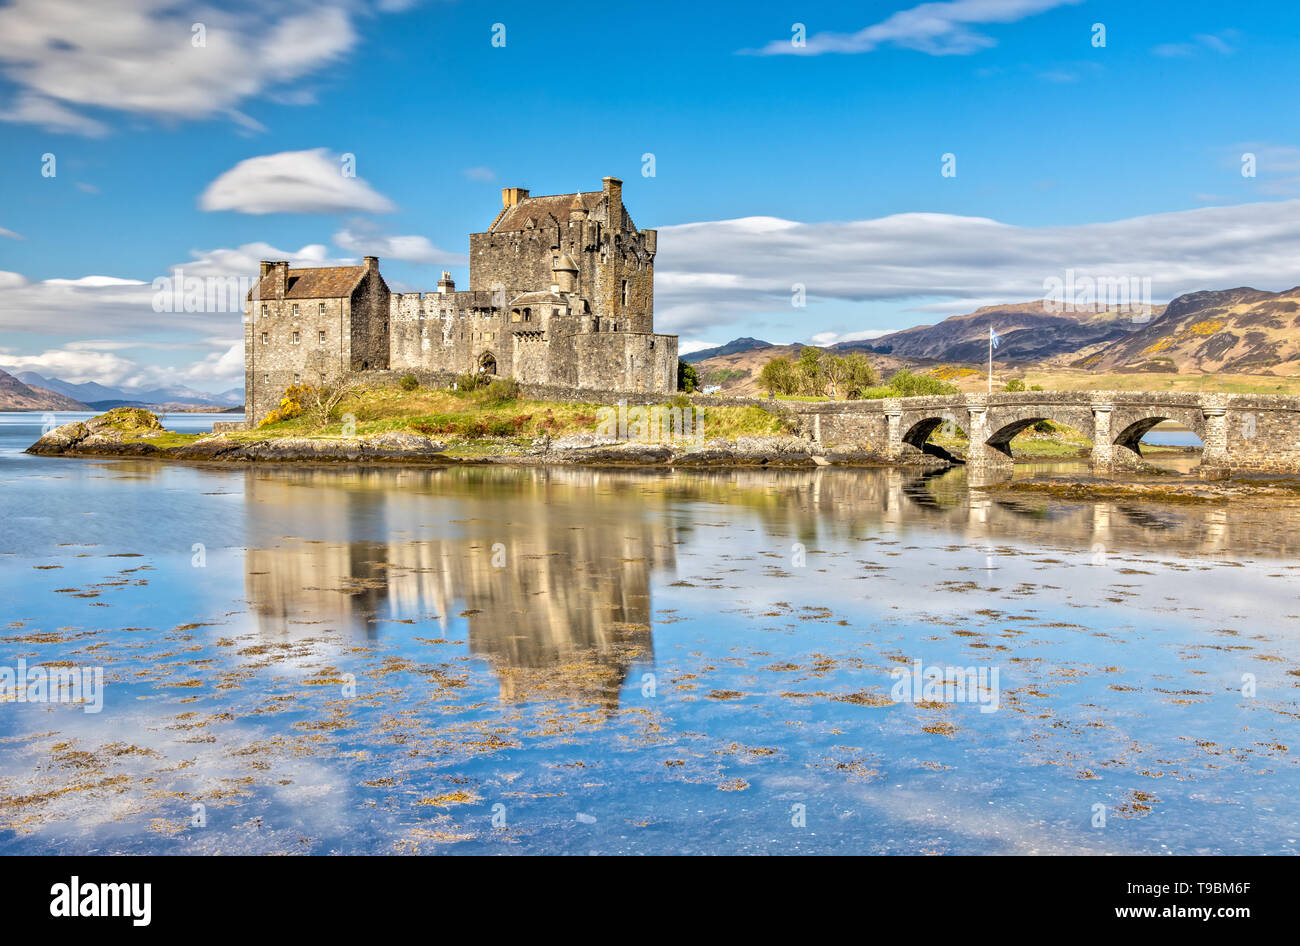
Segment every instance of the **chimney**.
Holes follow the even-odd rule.
[[[363,262],[365,270],[370,271],[378,269],[379,261],[377,257],[373,256],[365,256]]]
[[[273,297],[283,299],[287,291],[289,263],[288,261],[274,261],[269,264],[273,272],[273,284],[272,293]]]
[[[444,270],[437,285],[437,290],[439,294],[447,294],[455,291],[455,284],[450,275],[449,271]]]
[[[515,206],[523,200],[528,198],[529,194],[529,190],[523,188],[511,187],[502,189],[502,195],[503,209],[509,209]]]
[[[602,179],[603,191],[607,201],[609,217],[609,226],[613,232],[622,232],[623,206],[621,196],[622,180],[607,176]]]
[[[272,261],[265,260],[260,261],[259,275],[259,279],[265,277],[271,269],[273,265]]]

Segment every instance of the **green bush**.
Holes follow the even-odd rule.
[[[1026,386],[1023,380],[1018,378],[1013,378],[1007,382],[1004,388],[1005,392],[1022,392],[1026,390]]]
[[[408,392],[415,391],[419,386],[418,379],[412,374],[407,373],[399,381],[399,386],[401,390]]]
[[[498,379],[491,382],[484,393],[483,401],[486,405],[497,406],[516,401],[520,395],[520,385],[515,379]]]
[[[893,392],[886,396],[903,397],[945,395],[959,393],[956,386],[927,374],[916,374],[907,369],[901,369],[889,381],[887,387]]]

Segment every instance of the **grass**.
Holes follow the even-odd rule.
[[[388,432],[418,433],[449,444],[482,441],[502,445],[503,441],[524,448],[531,440],[546,435],[554,437],[582,433],[595,433],[608,410],[618,410],[615,404],[549,402],[504,396],[500,389],[487,388],[474,391],[419,389],[412,391],[384,387],[366,389],[337,409],[338,419],[323,427],[315,427],[306,415],[230,435],[232,439],[255,440],[271,437],[344,438],[342,415],[352,414],[356,426],[351,436],[369,437]],[[786,432],[781,420],[772,413],[753,405],[698,408],[704,437],[771,436]],[[664,406],[689,406],[689,399],[678,398]]]

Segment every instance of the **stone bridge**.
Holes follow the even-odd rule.
[[[1222,476],[1234,473],[1300,473],[1300,396],[1086,391],[971,394],[837,402],[785,402],[804,436],[826,445],[857,444],[898,458],[914,451],[946,456],[942,448],[930,442],[931,434],[949,422],[968,434],[971,443],[964,461],[977,471],[1006,472],[1013,463],[1011,441],[1019,432],[1044,419],[1076,428],[1093,441],[1091,463],[1100,472],[1140,467],[1142,437],[1161,421],[1174,421],[1194,431],[1204,444],[1200,473],[1204,476]]]

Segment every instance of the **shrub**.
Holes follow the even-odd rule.
[[[456,376],[453,383],[457,392],[467,393],[474,391],[490,383],[488,377],[480,374],[472,373],[466,373]]]
[[[493,406],[498,406],[515,401],[520,397],[520,384],[515,379],[498,379],[490,382],[484,394],[483,400],[486,405]]]
[[[399,382],[400,389],[407,392],[411,392],[417,390],[419,386],[418,379],[412,374],[408,373],[401,378]]]
[[[889,381],[887,386],[893,393],[888,396],[905,397],[954,394],[959,392],[957,387],[930,375],[916,374],[907,369],[901,369]]]
[[[1022,392],[1026,390],[1026,386],[1023,380],[1018,378],[1013,378],[1007,382],[1004,388],[1005,392]]]
[[[299,417],[304,413],[303,401],[309,399],[312,392],[309,387],[299,384],[295,384],[286,389],[279,406],[268,414],[258,426],[264,426]]]

